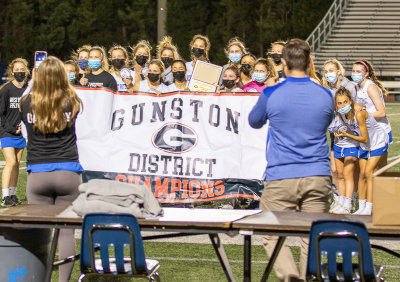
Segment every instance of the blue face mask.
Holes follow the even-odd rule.
[[[359,84],[365,79],[363,77],[362,74],[356,73],[352,73],[351,77],[353,81]]]
[[[88,66],[88,60],[84,59],[79,59],[78,62],[79,67],[83,70],[85,70]]]
[[[326,77],[327,82],[332,84],[336,83],[336,82],[338,78],[336,72],[329,72],[325,74],[325,79]]]
[[[76,75],[73,73],[68,73],[68,79],[71,83],[72,82],[76,79]]]
[[[238,53],[229,53],[228,57],[230,61],[236,64],[240,62],[242,55]]]
[[[338,113],[345,115],[349,113],[351,109],[351,105],[348,105],[338,110]]]
[[[101,61],[99,60],[88,60],[88,64],[91,69],[96,70],[100,68],[101,66]]]
[[[255,72],[252,75],[252,80],[257,82],[260,83],[264,82],[267,78],[267,75],[263,73],[259,73]]]

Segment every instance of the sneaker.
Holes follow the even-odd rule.
[[[334,201],[331,205],[329,211],[329,213],[333,213],[336,208],[337,208],[339,204],[338,201]]]
[[[354,211],[353,215],[361,215],[364,209],[365,208],[359,208],[355,213]]]
[[[10,197],[13,202],[14,200],[15,205],[19,205],[23,203],[18,199],[19,198],[15,195],[11,195]]]
[[[335,210],[333,211],[332,212],[332,213],[337,214],[350,214],[350,209],[346,208],[346,207],[339,204]]]
[[[10,196],[7,196],[3,198],[1,202],[1,205],[5,207],[11,207],[15,205],[15,203],[11,198]]]

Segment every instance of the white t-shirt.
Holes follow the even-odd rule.
[[[123,82],[122,78],[117,76],[116,72],[114,72],[110,74],[113,76],[117,83],[118,91],[121,92],[125,92],[127,91],[127,87],[125,83]],[[130,71],[130,75],[132,78],[132,84],[136,83],[135,82],[135,71],[131,70],[128,71]]]
[[[363,88],[362,89],[358,88],[357,95],[357,103],[363,103],[366,107],[367,112],[372,113],[377,111],[377,110],[372,100],[369,96],[367,91],[368,87],[372,84],[376,84],[371,80],[367,80]],[[379,125],[381,125],[384,129],[386,133],[392,132],[391,131],[391,126],[387,117],[382,117],[384,118],[375,118]],[[384,101],[382,92],[380,88],[378,87],[380,94],[380,98],[384,106],[385,106],[385,102]]]
[[[169,92],[180,91],[182,90],[183,92],[184,90],[185,89],[177,88],[175,84],[176,83],[173,83],[168,86],[169,90]],[[188,87],[189,83],[190,82],[186,81],[186,87]]]
[[[139,91],[144,92],[152,93],[156,93],[156,90],[162,93],[165,93],[170,92],[168,86],[162,83],[157,87],[157,89],[150,88],[149,83],[148,85],[148,80],[144,80],[140,81]]]

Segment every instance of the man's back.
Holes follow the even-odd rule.
[[[259,101],[249,116],[250,125],[256,128],[261,127],[269,118],[270,126],[268,133],[266,154],[268,163],[266,173],[266,181],[322,175],[330,175],[329,156],[329,148],[326,137],[326,131],[333,115],[333,99],[330,91],[311,81],[308,77],[300,78],[288,77],[285,81],[273,87],[267,87],[261,95]]]

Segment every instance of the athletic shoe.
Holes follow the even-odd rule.
[[[365,207],[363,208],[359,208],[355,213],[354,211],[353,215],[362,215],[362,213]]]
[[[329,213],[333,213],[333,212],[337,207],[339,205],[338,201],[334,201],[331,205],[329,211]]]
[[[10,196],[7,196],[3,198],[1,202],[1,205],[5,207],[11,207],[15,205],[15,203],[11,198]]]
[[[350,214],[350,210],[347,208],[339,204],[337,207],[332,213],[337,214]]]
[[[23,203],[18,199],[19,198],[15,195],[11,195],[10,197],[13,202],[14,200],[15,205],[19,205]]]

